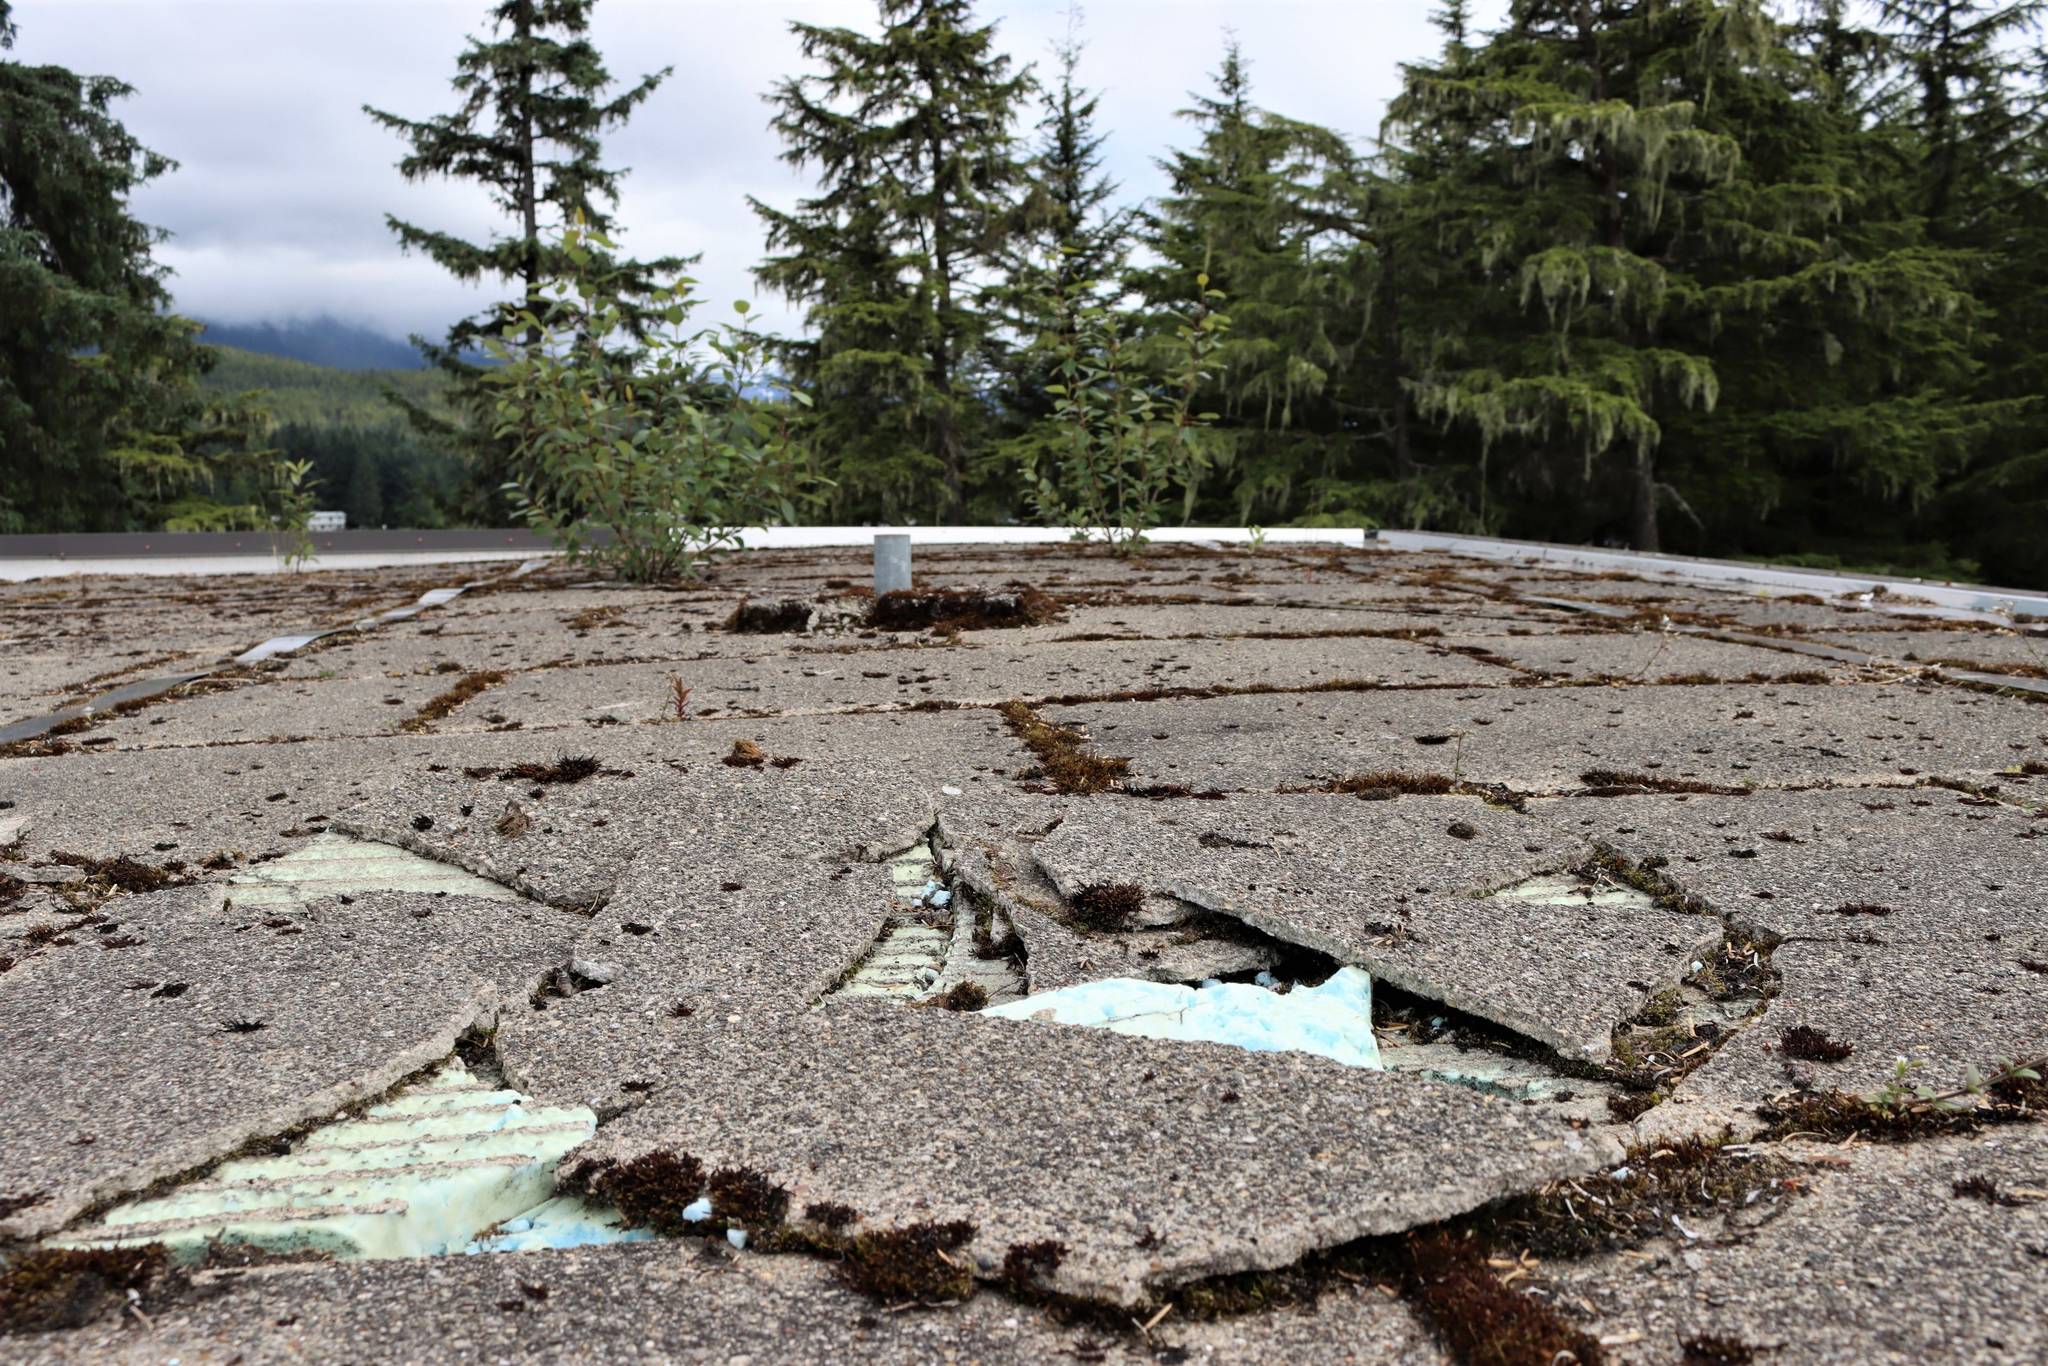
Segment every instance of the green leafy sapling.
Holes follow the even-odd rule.
[[[516,477],[504,486],[519,516],[570,554],[627,580],[643,582],[695,575],[706,557],[739,544],[743,527],[793,519],[815,493],[792,421],[807,395],[769,382],[766,337],[750,328],[746,303],[735,303],[737,321],[693,333],[686,324],[697,303],[688,277],[644,295],[653,324],[639,337],[628,327],[627,308],[604,265],[613,243],[580,222],[563,233],[561,247],[569,269],[542,287],[539,310],[521,310],[487,346],[500,363],[494,370],[496,432],[512,449]]]

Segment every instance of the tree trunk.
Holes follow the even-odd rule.
[[[530,60],[522,59],[519,76],[519,103],[521,163],[519,193],[523,238],[523,302],[526,309],[538,316],[541,267],[540,261],[533,100],[534,71]],[[532,5],[523,3],[517,12],[515,31],[523,46],[531,40],[533,24]],[[537,346],[540,334],[537,328],[529,327],[525,341],[529,347]]]
[[[938,392],[933,434],[934,453],[942,468],[943,486],[937,520],[944,524],[958,519],[964,508],[963,455],[954,407],[951,338],[953,283],[951,245],[947,235],[948,218],[945,185],[945,146],[935,132],[927,143],[934,185],[932,235],[933,277],[937,315],[934,331],[932,383]]]
[[[1657,514],[1657,492],[1653,457],[1645,452],[1635,463],[1631,505],[1631,545],[1635,550],[1654,553],[1660,550]]]

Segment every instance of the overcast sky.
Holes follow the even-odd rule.
[[[365,102],[416,118],[452,108],[448,81],[465,35],[481,30],[485,0],[16,0],[17,59],[121,77],[137,90],[118,112],[144,143],[176,159],[181,167],[135,197],[139,216],[175,234],[162,250],[182,313],[233,323],[331,315],[396,334],[439,331],[492,296],[453,282],[424,257],[401,255],[383,223],[386,212],[476,239],[502,228],[476,190],[454,182],[405,184],[393,168],[403,146],[360,112]],[[616,80],[671,64],[676,72],[607,146],[608,160],[631,168],[619,207],[625,248],[639,255],[702,253],[701,292],[719,306],[746,296],[775,327],[795,325],[782,300],[757,294],[749,272],[764,248],[745,195],[788,206],[807,188],[781,161],[762,96],[776,79],[804,66],[787,21],[871,25],[872,0],[601,0],[592,33]],[[1398,81],[1398,62],[1434,53],[1433,0],[1094,0],[1085,6],[1083,80],[1102,89],[1109,168],[1133,200],[1162,189],[1153,159],[1188,137],[1174,113],[1215,68],[1226,28],[1235,31],[1251,64],[1255,97],[1268,108],[1370,137]],[[1013,58],[1047,68],[1048,46],[1064,31],[1067,0],[983,0],[980,10]]]

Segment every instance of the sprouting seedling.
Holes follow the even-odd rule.
[[[686,718],[688,701],[693,689],[684,685],[680,677],[672,675],[670,679],[672,696],[671,703],[675,720],[680,722]]]

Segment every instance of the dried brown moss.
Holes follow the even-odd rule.
[[[979,984],[971,981],[960,981],[944,993],[920,1003],[928,1007],[960,1012],[978,1011],[988,1006],[989,998],[986,989]]]
[[[973,1239],[977,1230],[971,1222],[959,1220],[944,1223],[926,1222],[860,1234],[849,1242],[839,1275],[849,1288],[879,1302],[892,1305],[965,1300],[974,1292],[973,1263],[958,1251]]]
[[[1730,1150],[1720,1141],[1689,1138],[1635,1148],[1614,1171],[1579,1177],[1499,1202],[1475,1217],[1479,1228],[1495,1246],[1516,1252],[1527,1250],[1542,1258],[1575,1258],[1634,1247],[1670,1231],[1672,1217],[1709,1216],[1753,1207],[1768,1199],[1789,1198],[1792,1164],[1772,1154]]]
[[[427,702],[411,717],[402,723],[401,729],[410,732],[423,732],[435,722],[448,716],[465,703],[481,693],[506,681],[508,674],[499,670],[480,670],[467,673],[448,689]]]
[[[1974,1132],[1987,1123],[2008,1122],[2030,1116],[1999,1104],[1953,1109],[1938,1106],[1894,1105],[1839,1091],[1783,1096],[1758,1110],[1769,1126],[1761,1136],[1768,1141],[1796,1136],[1837,1140],[1858,1137],[1875,1141],[1899,1143]]]
[[[1601,797],[1631,795],[1642,793],[1674,793],[1733,796],[1748,796],[1750,788],[1712,784],[1698,781],[1603,769],[1596,769],[1580,774],[1580,781],[1586,786],[1581,795]]]
[[[815,610],[810,602],[800,599],[785,599],[757,602],[744,598],[724,625],[727,631],[744,634],[783,634],[801,632],[808,629]]]
[[[1833,1040],[1821,1030],[1807,1025],[1798,1025],[1780,1031],[1781,1049],[1785,1056],[1806,1061],[1831,1062],[1845,1060],[1855,1051],[1852,1044]]]
[[[1014,1244],[1007,1249],[997,1276],[999,1282],[1013,1294],[1023,1296],[1038,1292],[1051,1278],[1065,1258],[1068,1250],[1063,1242],[1048,1239]]]
[[[1448,776],[1432,773],[1416,773],[1389,770],[1356,774],[1335,780],[1325,788],[1330,792],[1356,795],[1363,800],[1390,800],[1403,795],[1443,795],[1451,793],[1457,784]]]
[[[1078,888],[1068,900],[1072,921],[1085,928],[1101,932],[1113,932],[1129,928],[1143,905],[1145,889],[1137,884],[1094,883]]]
[[[835,1232],[845,1229],[859,1220],[860,1216],[856,1210],[842,1203],[827,1201],[807,1203],[803,1213],[804,1221]]]
[[[543,785],[572,785],[603,772],[601,762],[593,756],[568,756],[564,755],[551,764],[523,763],[504,770],[499,776],[500,781],[520,781]]]
[[[898,591],[873,599],[866,622],[873,629],[899,631],[928,629],[943,632],[990,629],[1007,629],[1054,623],[1065,619],[1060,603],[1036,589],[1026,586],[994,593],[973,590]]]
[[[572,1173],[567,1185],[617,1208],[626,1224],[673,1236],[689,1231],[693,1226],[682,1218],[683,1210],[704,1194],[705,1174],[701,1161],[692,1155],[660,1149],[623,1162],[608,1161],[586,1165]]]
[[[758,1230],[779,1226],[786,1218],[789,1199],[787,1189],[760,1173],[748,1168],[722,1168],[711,1173],[707,1188],[714,1216],[722,1221]]]
[[[169,1256],[161,1244],[137,1247],[72,1249],[33,1249],[14,1256],[0,1275],[0,1334],[26,1334],[82,1327],[105,1313],[116,1313],[129,1302],[130,1293],[146,1293],[166,1270]]]
[[[51,858],[54,862],[78,868],[120,890],[133,893],[149,892],[187,883],[191,879],[178,876],[170,869],[154,867],[123,856],[107,859],[100,859],[71,852],[53,851]]]
[[[1028,704],[1013,698],[996,708],[1010,729],[1040,762],[1035,776],[1045,778],[1059,793],[1090,794],[1110,790],[1129,776],[1130,758],[1101,756],[1088,751],[1086,736],[1075,730],[1046,721]]]
[[[1549,1303],[1506,1286],[1487,1264],[1485,1243],[1441,1229],[1413,1234],[1406,1241],[1408,1292],[1427,1314],[1452,1355],[1469,1366],[1557,1366],[1561,1363],[1595,1366],[1605,1360],[1597,1339],[1564,1319]]]

